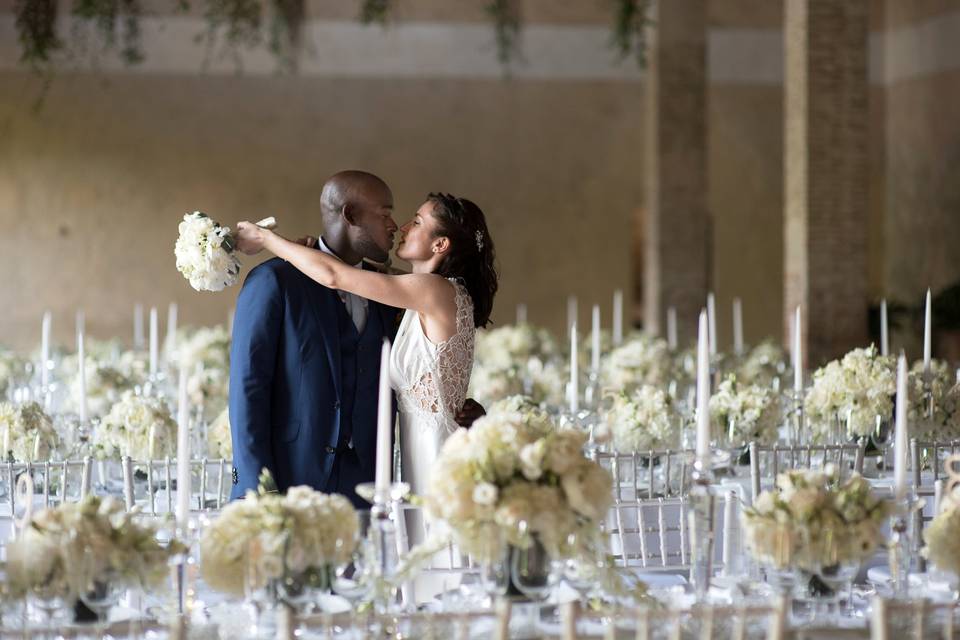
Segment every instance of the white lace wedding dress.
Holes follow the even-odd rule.
[[[455,279],[449,279],[455,291],[456,311],[456,333],[444,342],[434,344],[426,337],[417,311],[408,310],[404,313],[391,353],[390,368],[391,384],[398,398],[399,414],[400,480],[410,484],[413,493],[423,495],[427,490],[431,468],[445,439],[459,427],[453,419],[465,400],[473,364],[475,331],[472,301],[464,286]],[[404,602],[421,603],[432,598],[444,588],[456,587],[453,576],[423,575],[402,587]],[[409,510],[403,518],[399,518],[398,551],[402,556],[412,547],[424,541],[426,523],[419,512]]]
[[[464,286],[454,278],[449,280],[455,291],[456,311],[456,333],[447,340],[438,344],[432,343],[425,335],[417,311],[407,310],[402,318],[391,354],[390,373],[392,385],[396,392],[399,406],[401,465],[401,480],[410,484],[413,493],[422,494],[427,490],[430,469],[445,439],[458,428],[454,416],[464,403],[473,363],[475,330],[473,316],[473,303]]]

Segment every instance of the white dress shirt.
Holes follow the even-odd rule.
[[[336,290],[348,313],[351,317],[358,332],[362,333],[366,323],[369,301],[352,293],[340,290]],[[325,253],[340,259],[336,255],[325,243],[322,237],[318,237],[317,248]],[[362,260],[358,263],[352,266],[356,268],[362,268]]]

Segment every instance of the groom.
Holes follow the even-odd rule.
[[[232,339],[229,396],[229,413],[233,446],[233,500],[256,488],[262,468],[270,470],[280,491],[296,485],[307,485],[324,492],[345,494],[358,508],[370,506],[354,492],[357,484],[374,480],[379,363],[383,337],[393,341],[402,311],[346,292],[327,289],[277,257],[250,270],[237,300]],[[364,260],[386,263],[398,227],[393,218],[393,194],[383,180],[363,171],[343,171],[332,176],[324,185],[320,199],[324,231],[315,247],[359,268],[374,268]],[[469,400],[457,420],[466,427],[484,410]]]

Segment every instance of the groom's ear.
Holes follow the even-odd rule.
[[[341,216],[346,223],[351,226],[356,226],[356,212],[354,208],[349,203],[345,203],[341,208],[340,213]]]

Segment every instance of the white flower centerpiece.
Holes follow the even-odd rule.
[[[489,331],[477,331],[474,369],[471,376],[470,395],[485,405],[514,395],[525,394],[538,403],[561,404],[563,400],[564,371],[560,365],[560,351],[552,335],[546,330],[527,323],[499,327]]]
[[[744,384],[748,384],[769,387],[785,373],[787,360],[786,354],[781,346],[770,340],[765,340],[752,348],[747,355],[739,364],[736,371],[738,380]]]
[[[805,411],[815,441],[824,442],[834,438],[846,439],[871,435],[875,432],[878,418],[883,422],[889,420],[892,415],[895,390],[895,363],[892,357],[880,355],[875,346],[851,350],[842,359],[832,361],[814,373],[812,385],[805,398]],[[837,434],[838,426],[845,426],[845,430]]]
[[[578,552],[567,545],[571,533],[578,533],[577,539],[587,539],[595,533],[612,500],[612,481],[608,472],[583,454],[586,434],[573,430],[558,431],[545,413],[504,410],[490,413],[475,422],[469,430],[458,430],[446,441],[432,470],[425,502],[428,514],[446,523],[457,545],[463,550],[485,560],[502,551],[490,543],[501,538],[510,546],[526,548],[535,542],[541,544],[552,558],[562,558]]]
[[[328,495],[304,486],[291,487],[284,496],[272,490],[273,480],[265,470],[257,491],[248,491],[244,499],[231,502],[213,523],[204,530],[200,542],[203,578],[213,589],[232,595],[243,595],[245,578],[256,577],[256,587],[278,586],[281,580],[323,589],[328,587],[332,571],[350,560],[359,530],[359,517],[351,503],[343,496],[336,494]]]
[[[796,470],[777,475],[775,490],[762,492],[753,506],[743,510],[742,518],[747,548],[755,559],[774,569],[798,569],[826,580],[838,574],[840,568],[858,564],[871,555],[882,539],[882,526],[890,512],[890,503],[874,495],[867,480],[856,474],[842,484],[838,484],[838,475],[834,466],[829,464],[822,470]]]
[[[184,332],[179,340],[173,357],[179,367],[187,373],[187,389],[192,406],[200,408],[206,418],[217,415],[226,405],[228,392],[229,368],[230,336],[223,324],[212,327],[205,327],[189,332]]]
[[[612,436],[613,449],[621,453],[644,452],[654,450],[679,449],[680,417],[670,396],[662,389],[648,385],[643,385],[631,392],[623,391],[608,396],[610,403],[604,414],[604,419]]]
[[[220,458],[228,460],[232,460],[232,439],[231,428],[229,418],[229,408],[224,408],[221,412],[211,423],[207,431],[207,445],[209,454],[215,458]]]
[[[629,390],[645,385],[664,386],[670,379],[673,363],[667,342],[659,338],[643,334],[636,334],[619,346],[608,353],[601,362],[601,384],[604,389]]]
[[[14,352],[6,349],[0,348],[0,398],[6,397],[13,386],[20,382],[25,381],[26,373],[27,360],[21,356]]]
[[[136,395],[128,390],[95,427],[92,439],[93,450],[97,457],[103,459],[127,455],[138,460],[151,460],[173,455],[175,450],[177,426],[168,409],[161,401],[155,398]]]
[[[175,245],[176,267],[197,291],[220,291],[224,288],[236,284],[239,275],[240,265],[235,253],[236,244],[229,227],[223,226],[202,212],[197,211],[185,215],[178,228],[179,235]],[[275,220],[268,218],[257,223],[267,229],[275,225]]]
[[[133,390],[138,382],[113,365],[90,358],[86,358],[86,391],[88,415],[100,417],[107,413],[112,406],[117,403],[124,392]],[[73,407],[79,411],[81,399],[81,387],[78,375],[74,375],[70,385],[70,399]]]
[[[168,574],[168,562],[172,557],[185,551],[185,547],[176,539],[162,545],[158,542],[155,530],[138,519],[134,513],[125,512],[122,502],[111,498],[91,495],[76,503],[67,503],[35,513],[18,538],[7,546],[7,571],[11,586],[17,594],[39,593],[46,597],[76,598],[98,582],[111,582],[125,587],[154,588],[162,584]]]
[[[956,577],[960,578],[960,536],[957,535],[960,530],[960,498],[955,489],[942,497],[939,511],[924,531],[925,546],[922,551],[923,555],[931,561],[940,570],[952,573]]]
[[[21,405],[15,405],[4,402],[0,403],[0,439],[2,439],[3,460],[25,462],[48,460],[58,452],[60,441],[51,418],[38,403],[32,401]]]
[[[732,446],[742,446],[752,441],[762,444],[774,444],[777,440],[781,414],[779,396],[770,387],[748,384],[741,384],[735,375],[729,375],[720,384],[710,399],[709,404],[710,419],[714,433],[719,435],[718,441],[725,442]]]

